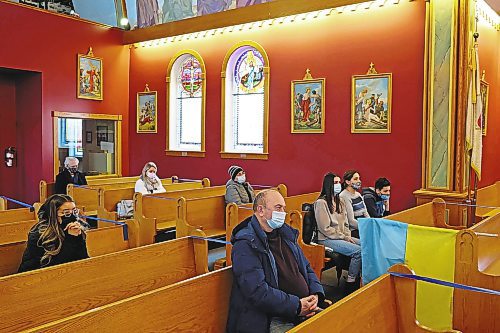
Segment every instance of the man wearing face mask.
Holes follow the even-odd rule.
[[[83,185],[88,185],[86,180],[85,175],[78,170],[79,160],[75,157],[66,157],[64,164],[64,170],[59,173],[56,177],[55,186],[55,194],[67,194],[66,188],[68,184]]]
[[[227,326],[227,332],[284,332],[290,329],[302,319],[312,316],[319,311],[318,303],[324,301],[324,291],[318,279],[305,256],[297,243],[298,231],[284,223],[286,216],[284,199],[279,192],[272,190],[264,190],[257,195],[253,204],[254,215],[241,223],[233,230],[231,240],[233,246],[231,255],[234,275]]]
[[[239,205],[243,204],[252,203],[254,199],[254,192],[252,186],[247,182],[246,177],[245,171],[239,166],[231,166],[228,170],[228,174],[230,175],[231,179],[227,181],[226,186],[226,191],[225,198],[226,204],[233,203],[233,202]]]
[[[389,205],[389,201],[391,188],[389,180],[386,178],[380,178],[376,180],[374,188],[370,187],[363,189],[363,198],[368,212],[371,217],[380,218],[385,216],[390,215]]]

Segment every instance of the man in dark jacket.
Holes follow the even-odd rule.
[[[285,224],[285,201],[279,192],[272,190],[266,190],[259,193],[256,197],[253,205],[254,215],[241,223],[233,230],[231,241],[233,245],[232,252],[232,265],[234,277],[226,332],[284,332],[292,327],[303,318],[313,316],[319,309],[317,305],[324,299],[324,291],[318,279],[297,243],[298,231]]]
[[[64,164],[65,169],[59,173],[56,177],[55,186],[55,194],[67,194],[66,188],[68,184],[83,185],[88,185],[86,180],[85,175],[78,170],[79,160],[75,157],[66,157]]]
[[[375,183],[375,187],[364,188],[362,194],[363,192],[363,197],[369,216],[375,218],[380,218],[385,216],[390,215],[389,205],[389,201],[391,188],[389,180],[385,178],[379,178]]]

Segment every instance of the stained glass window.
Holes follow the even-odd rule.
[[[174,63],[170,72],[169,95],[169,145],[168,150],[175,151],[202,151],[202,143],[204,84],[204,76],[202,66],[197,58],[191,54],[184,54],[177,58]]]
[[[265,63],[262,55],[257,49],[249,46],[239,48],[231,55],[227,65],[226,74],[225,127],[225,145],[224,152],[247,153],[264,153],[264,144],[265,96],[266,92],[265,85],[266,78],[264,72]]]

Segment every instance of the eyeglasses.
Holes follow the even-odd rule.
[[[69,216],[73,215],[78,216],[80,211],[79,210],[78,208],[74,208],[73,210],[65,210],[59,213],[61,213],[63,214],[59,216],[71,217]]]

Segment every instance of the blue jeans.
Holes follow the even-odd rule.
[[[361,252],[360,241],[356,238],[351,238],[357,243],[355,244],[344,240],[336,239],[328,239],[321,241],[317,242],[333,249],[334,252],[342,254],[351,257],[350,266],[349,265],[348,277],[355,278],[359,275],[361,267]]]
[[[284,333],[291,329],[295,326],[293,323],[287,321],[286,319],[278,317],[272,317],[270,325],[270,333]]]

